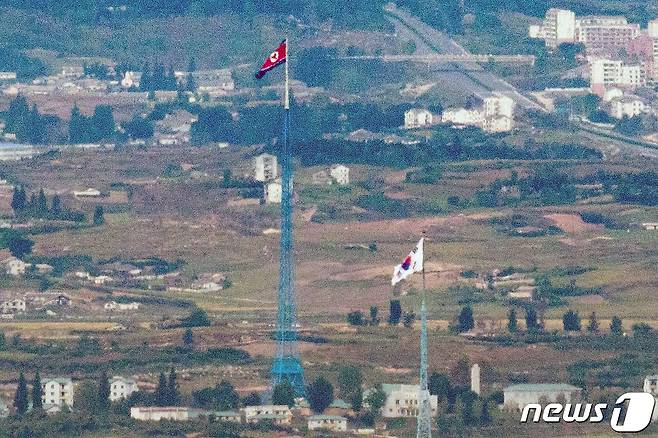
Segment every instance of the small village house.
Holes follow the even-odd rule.
[[[119,303],[115,301],[111,301],[104,304],[104,309],[110,311],[117,311],[138,310],[141,303],[136,302],[126,303]]]
[[[347,420],[345,417],[334,415],[314,415],[307,418],[307,425],[309,430],[317,430],[340,431],[347,431]]]
[[[72,380],[69,378],[64,378],[59,377],[55,378],[46,378],[42,379],[42,401],[45,409],[55,408],[55,410],[58,410],[65,405],[69,407],[73,407],[74,393],[74,386]]]
[[[73,195],[76,197],[100,197],[102,193],[98,190],[93,188],[88,188],[88,189],[81,191],[73,191]]]
[[[330,167],[330,175],[333,179],[338,185],[345,185],[349,184],[350,180],[349,176],[350,170],[349,168],[341,164],[337,164]]]
[[[658,404],[658,375],[650,375],[645,377],[643,385],[643,392],[651,393],[656,400],[656,404]],[[652,419],[653,423],[654,422],[658,421],[658,408],[655,408],[653,412]]]
[[[256,406],[248,406],[243,409],[246,424],[255,424],[264,421],[269,421],[278,425],[283,425],[290,424],[292,419],[292,413],[289,407],[285,405],[260,405]]]
[[[26,301],[23,299],[13,299],[2,302],[0,309],[2,313],[6,314],[11,313],[11,314],[18,313],[22,313],[26,311]]]
[[[121,376],[114,376],[109,380],[110,388],[110,392],[109,399],[112,401],[116,401],[128,398],[133,393],[139,391],[135,380],[130,378],[125,378]]]
[[[197,410],[187,407],[165,406],[167,407],[131,407],[130,415],[134,420],[149,421],[159,421],[163,420],[180,421],[186,421],[198,417]]]
[[[431,112],[427,110],[414,108],[409,110],[405,112],[404,117],[404,125],[405,129],[412,129],[417,128],[428,127],[432,125],[433,121],[433,116]]]
[[[312,174],[312,184],[317,185],[331,185],[333,181],[329,174],[326,170],[321,170]]]

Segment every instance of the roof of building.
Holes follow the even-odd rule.
[[[241,414],[239,412],[233,411],[210,411],[209,414],[218,417],[233,417],[237,416],[238,418]]]
[[[308,416],[308,421],[319,420],[326,420],[343,421],[347,421],[347,418],[343,417],[344,416],[332,415],[314,415],[309,417]]]
[[[575,386],[569,384],[561,383],[541,383],[537,384],[518,384],[509,386],[504,389],[505,392],[526,392],[549,391],[579,391],[582,389]]]
[[[61,377],[49,378],[51,377],[47,377],[42,379],[42,384],[45,384],[49,382],[54,381],[60,384],[66,385],[67,384],[72,384],[72,380],[71,378]]]
[[[335,399],[330,405],[329,407],[332,408],[346,409],[350,409],[351,407],[351,405],[340,399]]]

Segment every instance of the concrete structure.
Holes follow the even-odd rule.
[[[254,164],[255,174],[254,178],[258,181],[265,182],[269,181],[274,180],[278,177],[278,170],[277,157],[273,155],[267,154],[262,154],[255,157],[254,160]]]
[[[125,378],[121,376],[114,376],[109,380],[110,388],[110,393],[109,397],[110,401],[116,401],[128,398],[133,393],[139,391],[135,379]]]
[[[331,166],[329,174],[338,185],[347,185],[350,181],[349,177],[350,169],[343,165],[338,164]]]
[[[10,313],[22,313],[26,311],[26,304],[25,300],[21,299],[15,299],[11,300],[3,301],[0,307],[0,311],[5,314]]]
[[[316,415],[308,417],[307,421],[307,425],[309,430],[318,430],[341,431],[347,431],[347,420],[345,417],[332,415]]]
[[[647,33],[649,37],[654,39],[658,39],[658,19],[655,19],[648,22]]]
[[[329,174],[326,170],[321,170],[312,174],[312,184],[317,185],[331,185],[333,181]]]
[[[610,109],[609,113],[611,117],[619,119],[626,117],[632,117],[637,116],[645,112],[646,106],[644,100],[637,96],[624,96],[624,97],[613,99],[610,103]]]
[[[289,407],[285,405],[260,405],[256,406],[248,406],[243,409],[246,423],[251,424],[258,423],[262,421],[270,421],[276,424],[290,424],[292,417],[292,413]]]
[[[73,191],[73,195],[76,197],[98,197],[102,194],[101,193],[98,189],[89,188],[83,191]]]
[[[646,230],[658,230],[658,223],[655,223],[651,222],[649,223],[642,223],[642,227]]]
[[[503,116],[504,117],[493,117],[484,119],[482,123],[482,129],[486,132],[491,133],[510,132],[513,128],[513,121],[511,118]]]
[[[651,393],[656,400],[657,405],[658,403],[658,375],[650,375],[645,378],[643,386],[643,392]],[[658,421],[658,408],[654,408],[652,419],[653,422]]]
[[[242,421],[241,415],[239,412],[231,411],[213,411],[208,413],[208,416],[212,416],[217,421],[224,422],[228,422],[241,423]]]
[[[433,122],[433,117],[432,113],[427,110],[423,109],[418,109],[414,108],[409,110],[405,112],[404,117],[404,126],[406,129],[410,129],[426,127],[431,126]]]
[[[55,406],[59,408],[66,404],[69,407],[73,406],[74,390],[73,381],[69,378],[44,378],[42,381],[42,400],[44,407],[44,409]]]
[[[544,37],[546,46],[550,48],[555,48],[564,43],[571,43],[575,41],[576,35],[576,17],[574,11],[551,8],[546,13],[541,30],[537,36]]]
[[[513,99],[501,93],[494,92],[492,93],[481,96],[483,102],[482,107],[484,117],[503,116],[511,119],[514,117],[515,103]]]
[[[15,257],[11,257],[3,261],[5,265],[5,272],[9,275],[16,276],[20,276],[25,274],[27,268],[31,266],[31,264],[25,262]]]
[[[528,404],[534,403],[537,404],[555,402],[562,398],[564,402],[569,403],[578,399],[580,395],[581,389],[572,385],[566,384],[518,384],[504,388],[504,405],[507,410],[521,410]]]
[[[612,86],[624,89],[633,89],[646,85],[646,73],[643,65],[626,65],[623,61],[602,58],[598,59],[593,59],[590,63],[590,87],[594,93],[602,97],[605,95],[606,88]]]
[[[104,307],[105,310],[113,311],[116,310],[120,311],[131,310],[139,310],[140,303],[135,302],[127,303],[119,303],[115,301],[112,301],[105,304]]]
[[[282,195],[282,189],[281,180],[277,178],[277,180],[269,182],[264,185],[264,200],[266,204],[281,203]]]
[[[386,401],[381,410],[382,416],[386,418],[417,417],[419,409],[419,399],[420,385],[396,384],[383,384],[382,387],[387,396]],[[431,411],[433,416],[437,416],[437,411],[438,399],[436,395],[430,395],[429,399]]]
[[[143,421],[159,421],[163,420],[182,421],[186,421],[197,416],[195,410],[188,407],[131,407],[131,418]]]
[[[628,23],[625,17],[621,16],[586,16],[576,19],[576,41],[585,45],[588,54],[598,53],[607,54],[615,53],[625,47],[627,43],[637,37],[640,33],[640,24]]]
[[[481,125],[484,119],[482,112],[478,109],[473,109],[458,108],[454,109],[449,109],[444,111],[442,115],[442,123],[449,123],[457,125],[474,125],[478,126]]]
[[[481,394],[480,377],[480,367],[478,364],[474,364],[471,368],[471,376],[470,374],[471,382],[471,391],[479,395]]]

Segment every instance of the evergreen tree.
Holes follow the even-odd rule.
[[[102,206],[98,205],[95,209],[93,219],[93,224],[96,225],[101,225],[105,223],[104,214],[104,210]]]
[[[587,327],[588,332],[593,333],[598,333],[599,329],[599,325],[595,312],[592,312],[589,319],[589,323]]]
[[[540,329],[540,326],[537,320],[537,314],[536,310],[532,307],[527,307],[526,310],[525,317],[526,323],[526,327],[528,331],[535,331]]]
[[[255,392],[252,392],[246,396],[242,401],[243,406],[257,406],[261,404],[262,403],[261,398],[259,394]]]
[[[167,388],[167,397],[168,401],[171,406],[177,406],[180,402],[180,397],[176,373],[173,367],[172,367],[169,374],[169,378]]]
[[[98,390],[98,400],[99,408],[103,411],[107,411],[109,407],[110,403],[109,397],[110,395],[110,386],[107,374],[103,369],[99,377]]]
[[[19,213],[25,210],[27,201],[25,190],[22,186],[18,186],[14,188],[11,204],[11,206],[15,213]]]
[[[290,407],[293,407],[295,403],[295,393],[294,389],[290,383],[286,380],[276,385],[273,390],[272,397],[272,403],[276,405],[286,405]]]
[[[112,107],[108,105],[99,105],[95,107],[94,113],[91,118],[92,130],[91,141],[98,141],[104,139],[109,139],[114,136],[115,128],[115,122]]]
[[[37,199],[36,205],[36,209],[35,213],[37,217],[43,218],[48,216],[48,210],[47,199],[43,189],[40,189]]]
[[[621,318],[615,315],[611,320],[610,329],[611,334],[618,336],[621,336],[623,333],[623,326]]]
[[[370,324],[374,326],[379,325],[380,319],[379,321],[378,312],[378,307],[376,306],[371,306],[370,309]]]
[[[473,329],[475,325],[473,315],[472,309],[469,305],[465,305],[462,309],[458,317],[458,332],[465,332]]]
[[[26,413],[28,408],[28,390],[26,381],[22,371],[19,376],[18,384],[14,400],[14,406],[18,415],[22,415]]]
[[[50,211],[51,215],[55,218],[59,218],[62,212],[61,204],[61,200],[59,196],[58,195],[54,195],[51,202],[51,207]]]
[[[7,346],[6,339],[4,332],[0,332],[0,351],[2,351],[6,350]]]
[[[194,335],[192,329],[188,328],[184,333],[182,338],[184,346],[189,349],[193,348],[194,340]]]
[[[191,57],[188,64],[187,71],[188,73],[195,72],[196,70],[196,61],[194,57]]]
[[[166,406],[169,404],[168,395],[168,387],[167,380],[165,374],[161,372],[159,376],[159,381],[154,395],[155,399],[155,404],[158,406]]]
[[[570,310],[563,314],[563,327],[565,331],[581,331],[581,321],[579,313],[572,310]]]
[[[87,119],[81,112],[76,103],[71,111],[71,114],[69,124],[69,142],[73,144],[84,143],[88,141],[88,123]]]
[[[320,414],[333,403],[333,387],[329,381],[321,375],[309,385],[307,389],[307,397],[311,408],[315,413]]]
[[[507,327],[509,332],[514,334],[517,330],[517,319],[516,310],[512,307],[509,311],[508,316],[508,320]]]
[[[489,399],[485,397],[482,401],[481,406],[480,421],[480,425],[485,426],[490,424],[491,422],[491,414],[489,408]]]
[[[42,390],[40,376],[37,369],[33,382],[32,389],[32,405],[34,410],[42,409],[43,405],[42,400]]]
[[[402,312],[400,300],[390,300],[389,312],[389,316],[388,323],[391,325],[397,325],[399,324]]]
[[[189,92],[195,92],[197,89],[197,85],[195,80],[192,74],[188,72],[186,79],[185,90]]]
[[[447,400],[452,390],[451,386],[450,381],[446,375],[437,372],[433,372],[429,377],[428,382],[428,389],[431,395],[437,395],[438,401]]]

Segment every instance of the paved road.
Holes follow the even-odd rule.
[[[456,87],[461,87],[472,93],[482,93],[488,91],[495,91],[500,92],[514,99],[520,106],[530,109],[544,110],[544,108],[536,102],[521,94],[515,87],[493,74],[484,70],[479,64],[471,62],[457,62],[443,63],[437,62],[436,66],[440,69],[442,64],[445,70],[446,63],[455,67],[457,71],[435,71],[440,79],[452,84]],[[470,53],[445,34],[432,27],[405,11],[388,5],[386,9],[388,19],[395,27],[396,31],[401,38],[414,40],[416,44],[416,53],[422,55],[439,53],[461,55]]]

